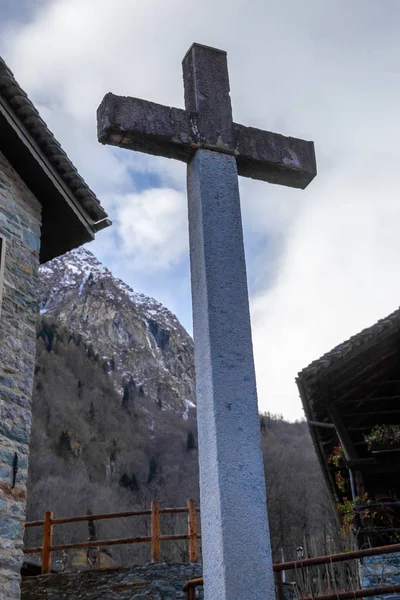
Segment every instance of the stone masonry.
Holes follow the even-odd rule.
[[[89,571],[55,574],[23,578],[21,592],[21,600],[117,600],[170,600],[184,600],[183,584],[190,579],[202,576],[202,564],[176,565],[163,564],[151,564],[121,569],[108,569],[100,571]],[[203,587],[198,587],[198,599],[202,598]]]
[[[400,553],[392,553],[383,555],[366,557],[361,561],[359,566],[361,589],[367,588],[394,585],[400,585]],[[384,596],[375,596],[376,600],[392,600],[400,598],[396,592],[392,594]]]
[[[41,205],[0,152],[0,233],[6,240],[5,264],[3,298],[0,315],[0,598],[9,600],[20,599],[20,572],[23,556],[23,542],[31,417],[31,395],[34,372],[36,345],[36,334],[35,329],[38,310],[37,301],[37,273],[39,261],[41,215]],[[18,458],[18,470],[13,488],[13,465],[15,452]]]

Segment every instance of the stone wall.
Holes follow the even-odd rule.
[[[360,573],[360,583],[362,589],[388,585],[400,585],[400,553],[394,553],[377,556],[367,557],[362,560],[359,567]],[[394,600],[399,598],[399,593],[383,596],[376,596],[375,600]]]
[[[37,287],[37,272],[39,260],[41,208],[37,200],[0,152],[0,233],[6,240],[5,267],[3,297],[0,315],[0,598],[10,600],[19,599],[20,568],[22,563],[23,531],[25,516],[26,490],[31,420],[31,395],[36,351]],[[13,463],[15,452],[18,458],[18,469],[15,488],[12,487],[13,475]]]
[[[184,600],[184,594],[182,588],[183,584],[191,578],[202,576],[202,565],[198,564],[184,565],[151,564],[142,566],[121,569],[75,572],[28,577],[22,580],[21,595],[22,600],[117,600],[170,600]],[[198,588],[199,592],[198,598],[202,598],[202,588]]]

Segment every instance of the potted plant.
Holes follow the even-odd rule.
[[[329,465],[333,465],[337,469],[334,475],[335,481],[337,487],[342,493],[346,493],[349,489],[349,479],[347,473],[345,462],[345,457],[344,452],[342,447],[339,443],[333,450],[329,457],[328,456],[327,462]]]
[[[344,477],[342,471],[343,470],[338,470],[335,474],[335,482],[338,489],[343,493],[349,491],[350,487],[349,482],[349,478]]]
[[[343,532],[346,537],[349,537],[352,531],[355,519],[354,506],[354,502],[349,500],[345,497],[342,503],[337,505],[338,511],[341,518]]]
[[[328,464],[332,464],[336,467],[340,467],[344,462],[345,458],[344,452],[342,447],[339,443],[333,450],[327,461]]]
[[[368,449],[369,451],[388,450],[400,448],[400,425],[376,425],[369,434],[364,436],[364,439],[367,443]]]
[[[375,517],[375,513],[372,514],[368,506],[371,502],[366,493],[361,497],[357,497],[353,500],[349,500],[347,497],[343,498],[343,502],[337,506],[339,514],[341,518],[343,532],[346,537],[349,537],[356,524],[356,512],[359,518],[357,522],[359,527],[361,521],[365,527],[365,521]]]

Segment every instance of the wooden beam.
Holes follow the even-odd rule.
[[[364,426],[353,427],[349,427],[348,426],[347,431],[352,432],[361,432],[372,429],[371,428],[371,425],[362,425]]]
[[[375,369],[372,375],[362,382],[354,383],[352,388],[334,400],[337,402],[341,402],[348,398],[353,393],[357,390],[369,385],[385,373],[398,365],[398,350],[394,350],[388,354],[382,356],[377,360],[372,362],[359,372],[352,376],[350,379],[338,384],[338,389],[352,384],[352,382],[356,382],[366,371],[370,371],[374,367]],[[387,360],[393,358],[391,357],[396,356],[396,360],[387,364]],[[378,369],[377,366],[382,363],[384,363],[382,368]]]
[[[149,543],[153,539],[148,535],[147,537],[126,538],[107,540],[100,540],[60,545],[52,546],[50,548],[52,552],[64,550],[79,549],[102,546],[128,545],[140,543]],[[181,541],[189,539],[186,533],[181,535],[170,535],[160,536],[160,541]],[[41,548],[32,548],[30,549],[25,549],[23,553],[29,554],[41,552]]]
[[[53,522],[54,525],[71,523],[90,521],[130,517],[137,516],[152,515],[151,510],[145,510],[141,511],[133,511],[118,513],[109,513],[87,516],[88,515],[82,516],[74,517],[58,519],[54,519]],[[32,524],[28,523],[25,525],[26,527],[40,525],[42,522],[33,522]]]
[[[399,399],[400,395],[395,395],[391,396],[370,397],[364,398],[350,399],[343,400],[339,399],[338,402],[355,403],[362,403],[376,401],[383,401],[395,399]]]
[[[359,458],[356,450],[351,440],[348,432],[344,424],[337,408],[335,404],[331,403],[327,405],[327,409],[330,416],[332,422],[335,424],[337,433],[346,458],[346,460],[356,460]]]
[[[399,414],[400,412],[400,407],[399,409],[379,411],[380,410],[364,412],[360,411],[353,413],[346,413],[342,415],[343,418],[362,417],[367,416],[384,415]]]
[[[187,507],[183,507],[181,508],[160,508],[159,512],[161,513],[159,514],[179,514],[186,513],[187,511]]]
[[[351,468],[355,468],[360,469],[364,466],[376,465],[376,461],[373,457],[369,457],[367,458],[359,458],[355,460],[351,460],[347,461],[348,466]]]
[[[151,542],[151,536],[146,537],[126,538],[119,539],[105,540],[100,540],[84,542],[80,542],[76,543],[51,546],[51,551],[55,552],[63,550],[80,549],[102,546],[127,545],[141,543],[147,543]]]
[[[31,548],[24,548],[23,551],[24,554],[28,554],[41,553],[43,549],[43,547],[35,547]]]
[[[168,535],[161,535],[160,538],[161,541],[183,541],[188,539],[188,535],[186,534],[172,534]]]
[[[104,520],[109,519],[151,515],[152,513],[151,509],[147,510],[133,511],[126,512],[110,513],[99,514],[90,516],[86,515],[82,516],[58,519],[53,519],[53,525],[80,522],[91,520]],[[187,507],[180,507],[178,508],[159,508],[159,514],[182,514],[187,512]],[[29,522],[25,524],[25,527],[43,526],[43,521],[37,521],[35,522]]]

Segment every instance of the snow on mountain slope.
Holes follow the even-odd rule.
[[[81,334],[87,343],[92,344],[94,352],[109,361],[109,372],[127,402],[141,402],[144,397],[149,397],[163,409],[171,409],[185,416],[192,410],[195,398],[194,379],[193,341],[174,315],[157,301],[134,291],[121,280],[116,278],[92,253],[84,248],[79,248],[53,260],[40,267],[40,307],[41,313],[54,318],[66,325],[70,330]]]

